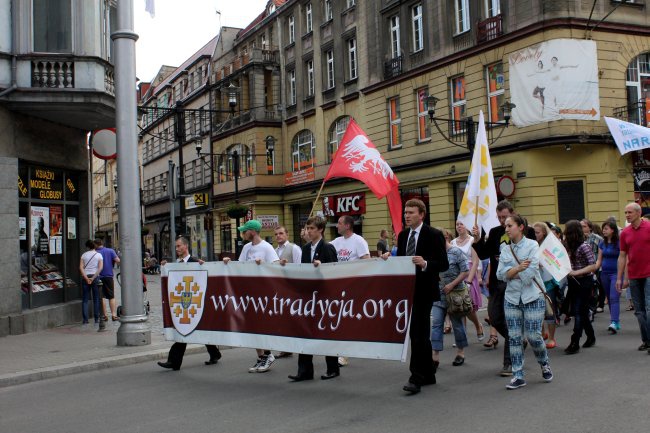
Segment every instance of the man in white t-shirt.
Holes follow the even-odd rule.
[[[260,222],[256,220],[249,220],[242,226],[238,227],[243,239],[248,242],[243,248],[237,261],[244,262],[253,261],[258,264],[279,262],[279,258],[272,245],[267,242],[260,237],[262,226]],[[270,368],[271,364],[276,360],[270,350],[256,349],[258,357],[256,363],[248,371],[251,373],[258,373],[267,372]],[[229,264],[230,258],[225,257],[222,262]]]
[[[335,247],[337,254],[338,262],[345,262],[370,258],[368,243],[362,236],[353,233],[354,217],[347,215],[340,217],[337,223],[337,231],[340,236],[329,243]],[[340,366],[344,366],[348,364],[347,357],[339,357],[338,361]]]

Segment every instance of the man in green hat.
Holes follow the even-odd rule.
[[[258,264],[279,262],[279,258],[272,245],[267,242],[260,237],[262,226],[258,220],[249,220],[243,225],[237,228],[241,233],[243,239],[247,242],[244,246],[237,261],[244,262],[253,261]],[[250,373],[258,373],[267,372],[270,368],[271,364],[276,360],[270,350],[257,349],[257,353],[258,357],[256,363],[249,370]],[[223,261],[227,265],[231,259],[225,257]]]

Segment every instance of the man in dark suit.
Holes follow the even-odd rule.
[[[310,217],[306,223],[306,235],[310,241],[302,249],[302,254],[301,263],[312,263],[316,268],[322,263],[338,262],[337,253],[333,245],[326,242],[323,238],[323,233],[326,227],[326,222],[323,218],[317,217]],[[295,382],[313,379],[314,374],[313,359],[313,355],[300,354],[298,358],[298,373],[294,375],[287,376]],[[327,380],[340,376],[340,371],[337,356],[326,356],[327,372],[321,376],[321,380]]]
[[[412,256],[412,261],[416,267],[416,279],[410,325],[411,350],[410,369],[411,375],[407,383],[403,386],[403,390],[412,394],[420,392],[421,386],[436,383],[434,364],[432,358],[432,348],[430,338],[430,316],[433,302],[441,299],[438,288],[439,272],[447,270],[449,266],[443,234],[438,230],[423,223],[426,212],[425,204],[420,200],[412,199],[405,203],[404,217],[407,228],[398,235],[397,256]],[[387,259],[390,253],[385,253],[382,258]]]
[[[176,371],[180,369],[186,348],[187,343],[175,342],[170,349],[167,361],[165,362],[158,362],[158,365],[164,368],[168,368]],[[183,236],[179,236],[176,240],[175,247],[177,259],[179,263],[189,263],[198,262],[202,265],[203,261],[189,255],[189,242],[187,238]],[[216,345],[207,344],[206,347],[210,357],[209,361],[204,361],[206,365],[215,365],[221,357],[221,353]],[[164,261],[161,261],[161,265],[163,266],[168,262]]]

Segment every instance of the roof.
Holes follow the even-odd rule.
[[[245,35],[254,28],[258,24],[264,20],[268,15],[268,6],[264,11],[253,20],[248,26],[243,29],[238,33],[237,38],[243,37]],[[285,4],[289,0],[270,0],[276,7],[276,9],[280,7]]]

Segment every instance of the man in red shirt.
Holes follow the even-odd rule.
[[[621,279],[627,262],[627,270],[626,279],[629,279],[629,288],[634,306],[634,313],[638,320],[643,343],[639,347],[640,352],[646,350],[650,355],[650,260],[648,260],[648,252],[650,248],[650,222],[641,218],[641,207],[636,203],[630,203],[625,208],[626,221],[630,224],[620,234],[620,253],[618,261],[618,271],[616,287],[619,292],[622,288]]]

